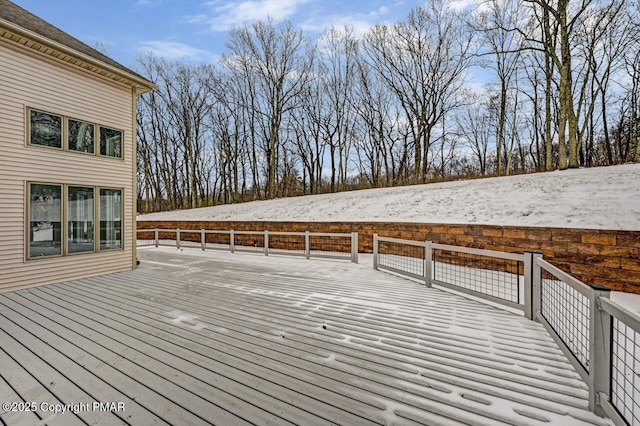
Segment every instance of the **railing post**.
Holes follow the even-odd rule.
[[[180,248],[180,228],[177,228],[176,231],[176,247],[179,248]]]
[[[351,232],[351,262],[357,264],[358,262],[358,233],[356,232]]]
[[[304,235],[305,241],[305,255],[306,259],[309,259],[310,257],[310,233],[307,229],[307,231],[305,231],[305,237]]]
[[[206,233],[204,229],[201,229],[201,247],[202,251],[205,251],[206,247]]]
[[[230,252],[233,253],[234,253],[235,249],[235,236],[233,228],[231,231],[230,229]]]
[[[543,256],[541,252],[533,251],[531,258],[531,265],[532,269],[531,276],[531,303],[532,319],[537,322],[537,315],[541,313],[541,306],[542,288],[541,290],[542,282],[542,270],[538,263],[538,259],[543,259]]]
[[[155,245],[156,249],[159,245],[159,231],[156,227],[154,230]]]
[[[424,269],[423,267],[424,273],[424,278],[426,287],[431,287],[432,285],[433,268],[432,247],[432,240],[425,240],[425,254]]]
[[[269,250],[269,235],[268,230],[265,230],[264,233],[264,253],[267,257],[268,256]]]
[[[532,297],[533,299],[532,289],[533,257],[531,251],[524,251],[523,272],[523,277],[524,281],[523,285],[524,311],[524,317],[532,321],[534,316],[532,306]],[[518,297],[520,297],[520,291],[518,288]]]
[[[378,270],[378,248],[379,250],[378,243],[378,234],[374,232],[373,237],[373,268],[374,270]]]
[[[524,251],[524,256],[523,267],[524,271],[523,275],[524,281],[523,291],[524,305],[524,315],[527,319],[532,320],[535,318],[535,313],[533,309],[533,282],[534,254],[540,252],[528,251]]]
[[[611,316],[604,311],[600,302],[600,298],[610,298],[610,288],[603,285],[592,285],[590,297],[590,324],[589,349],[590,353],[589,368],[589,408],[597,415],[606,417],[606,413],[602,407],[600,400],[600,394],[609,395],[610,381],[611,325]]]

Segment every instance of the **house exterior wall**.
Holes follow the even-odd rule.
[[[132,269],[135,265],[134,222],[135,185],[134,180],[135,161],[134,128],[135,97],[131,87],[110,81],[75,68],[63,62],[31,51],[9,41],[0,40],[0,292],[59,281],[84,278],[101,274]],[[123,208],[122,241],[123,249],[106,252],[86,253],[59,257],[27,259],[27,240],[29,233],[27,227],[27,188],[28,182],[104,187],[122,189]],[[123,131],[123,159],[99,156],[27,144],[28,107],[101,125]]]

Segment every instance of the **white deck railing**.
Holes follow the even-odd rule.
[[[422,281],[427,286],[436,285],[468,294],[522,311],[525,316],[543,324],[589,387],[589,408],[597,414],[611,418],[616,425],[640,425],[640,316],[609,299],[610,289],[599,285],[589,286],[544,260],[540,252],[528,252],[518,254],[438,244],[427,241],[417,241],[380,237],[374,233],[373,248],[373,266]],[[204,250],[211,249],[302,256],[347,259],[358,263],[358,233],[322,233],[298,232],[182,230],[178,229],[138,229],[138,246],[155,246],[196,247]]]
[[[530,296],[523,290],[529,285],[531,260],[534,253],[516,254],[439,244],[435,244],[430,241],[414,241],[383,237],[374,234],[374,268],[387,270],[424,281],[427,286],[434,284],[468,294],[522,311],[532,318]]]
[[[608,416],[617,425],[640,425],[640,316],[630,311],[610,299],[610,288],[600,285],[588,286],[537,256],[534,262],[534,275],[533,282],[535,319],[541,322],[554,338],[589,388],[589,408],[600,416]]]
[[[373,247],[373,269],[382,269],[420,280],[427,286],[438,285],[520,310],[528,318],[541,322],[549,332],[588,386],[589,392],[589,408],[600,416],[608,416],[617,425],[640,425],[640,316],[609,299],[610,288],[599,285],[589,286],[544,260],[540,252],[528,252],[517,254],[437,244],[427,241],[415,241],[374,236]]]
[[[257,231],[213,230],[155,229],[137,229],[137,247],[154,246],[196,247],[205,250],[223,250],[231,252],[258,252],[266,255],[275,254],[322,258],[343,259],[358,263],[358,232],[346,233],[284,232]]]

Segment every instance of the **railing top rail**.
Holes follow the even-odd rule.
[[[301,232],[281,231],[268,231],[269,235],[282,236],[304,236],[305,234],[305,232]]]
[[[378,241],[381,242],[389,242],[393,243],[409,245],[421,247],[426,247],[426,242],[422,241],[418,241],[401,239],[396,238],[384,237],[378,236]]]
[[[636,333],[640,333],[640,315],[636,314],[620,304],[608,298],[604,297],[600,297],[599,299],[603,310],[619,320],[629,327],[631,327]]]
[[[343,237],[348,238],[352,237],[350,233],[325,233],[309,232],[308,234],[309,236],[326,237]],[[304,236],[308,233],[304,232],[275,231],[268,231],[269,235],[274,236]]]
[[[264,230],[262,231],[234,231],[234,234],[239,235],[264,235]]]
[[[268,234],[272,236],[279,236],[277,235],[286,236],[303,236],[307,234],[304,232],[296,232],[274,231],[268,231]],[[309,235],[312,236],[337,237],[351,237],[351,233],[318,233],[310,232]],[[266,231],[233,231],[237,235],[262,235]]]
[[[480,249],[441,244],[432,244],[432,249],[437,249],[463,253],[511,260],[518,261],[524,261],[524,254],[511,253]],[[426,242],[378,236],[378,241],[409,245],[421,247],[426,247]]]
[[[517,261],[524,261],[524,254],[510,253],[491,250],[479,249],[464,247],[450,245],[440,244],[432,244],[432,248],[435,249],[457,252],[475,255],[490,257],[505,259]]]
[[[592,291],[590,287],[584,283],[565,272],[556,267],[545,260],[540,258],[537,258],[533,261],[544,270],[545,270],[569,285],[577,291],[586,297],[590,296]]]
[[[200,233],[203,231],[208,234],[230,234],[232,230],[227,230],[179,229],[181,233]],[[352,234],[350,233],[331,233],[309,232],[308,235],[322,237],[338,237],[351,238]],[[308,233],[304,232],[268,231],[269,235],[294,236],[304,236]],[[177,232],[178,228],[171,229],[157,228],[143,228],[135,230],[139,233],[159,231],[160,232]],[[263,230],[261,231],[232,231],[237,235],[262,235],[266,232]]]
[[[339,237],[350,238],[352,234],[348,233],[318,233],[310,232],[309,234],[310,236],[323,237]]]

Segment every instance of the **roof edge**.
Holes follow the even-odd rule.
[[[124,80],[123,82],[133,86],[136,90],[136,94],[141,94],[158,89],[156,84],[137,75],[133,72],[129,73],[125,71],[57,42],[22,27],[4,19],[0,18],[0,28],[4,28],[15,35],[50,48],[59,53],[69,56],[87,64],[92,65],[103,70],[108,74],[119,77]],[[82,68],[88,69],[73,61],[66,61]],[[38,49],[30,46],[25,47],[38,51]],[[106,74],[96,73],[105,77],[109,77]],[[57,56],[50,53],[45,53],[53,57]],[[88,70],[94,72],[96,71]]]

